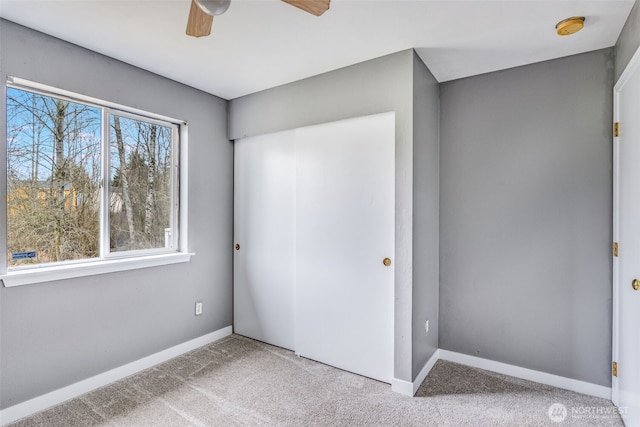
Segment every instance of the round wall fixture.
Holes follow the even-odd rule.
[[[573,17],[560,21],[556,26],[557,34],[561,36],[571,35],[581,30],[584,26],[585,17]]]

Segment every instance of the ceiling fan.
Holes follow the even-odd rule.
[[[214,16],[223,14],[228,8],[230,4],[230,0],[191,0],[191,5],[186,30],[187,35],[195,37],[201,37],[210,35]],[[282,1],[314,15],[319,16],[329,9],[330,0],[282,0]]]

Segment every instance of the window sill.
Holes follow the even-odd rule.
[[[173,264],[180,263],[189,262],[194,253],[172,253],[170,254],[155,255],[131,258],[114,259],[63,265],[37,267],[21,270],[12,271],[0,276],[0,280],[2,280],[4,287],[12,287],[88,276],[137,269]]]

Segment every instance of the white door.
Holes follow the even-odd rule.
[[[619,137],[615,138],[614,151],[614,240],[619,243],[619,257],[614,257],[613,298],[613,360],[618,364],[618,376],[612,379],[612,401],[620,408],[626,427],[640,427],[640,290],[634,290],[633,281],[640,278],[640,49],[634,57],[616,85],[614,91],[615,122],[619,122]]]
[[[385,382],[391,382],[393,374],[394,233],[395,117],[393,112],[298,129],[296,133],[297,168],[296,295],[297,306],[296,327],[296,352],[302,356]],[[391,266],[383,265],[384,257],[391,260]]]
[[[236,248],[234,252],[234,331],[239,334],[289,349],[294,350],[294,321],[295,221],[295,165],[294,130],[237,140],[234,147],[234,236]]]

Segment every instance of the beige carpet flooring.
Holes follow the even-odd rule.
[[[448,362],[439,361],[421,386],[416,396],[412,398],[393,393],[388,385],[295,356],[292,352],[242,337],[233,335],[130,377],[14,423],[10,427],[43,426],[69,427],[108,426],[198,426],[528,426],[622,426],[622,422],[609,401]],[[558,417],[567,416],[558,424],[549,417],[549,407],[554,404],[563,404],[566,411],[551,413]]]

